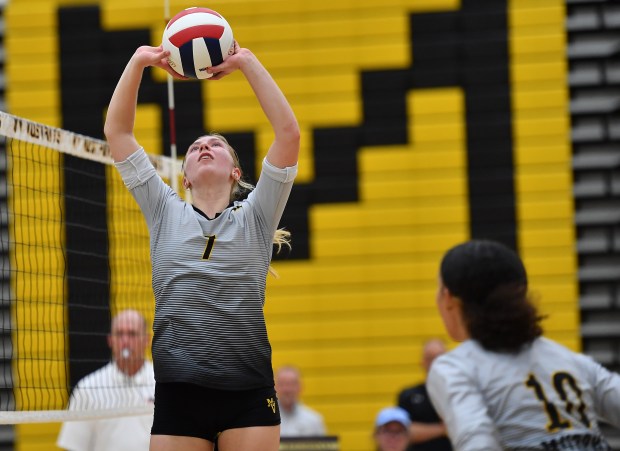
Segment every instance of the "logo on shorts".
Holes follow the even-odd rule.
[[[275,414],[276,410],[276,404],[273,398],[268,398],[266,399],[268,407],[270,407]]]

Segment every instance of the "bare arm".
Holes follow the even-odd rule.
[[[248,81],[274,131],[275,138],[267,154],[267,160],[273,165],[280,168],[289,167],[295,165],[298,159],[300,140],[300,130],[295,115],[286,98],[270,74],[251,51],[240,47],[235,42],[235,53],[221,64],[210,69],[215,75],[208,80],[218,80],[237,69],[241,71]]]
[[[149,66],[160,67],[177,78],[182,78],[171,69],[165,60],[169,54],[160,47],[143,46],[138,48],[128,63],[118,82],[109,104],[104,129],[105,136],[109,144],[113,160],[117,162],[124,160],[140,147],[134,135],[134,126],[138,94],[144,69]]]
[[[413,422],[410,427],[411,443],[422,443],[434,439],[446,436],[446,431],[445,427],[443,423],[429,423]]]

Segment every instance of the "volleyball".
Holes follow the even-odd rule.
[[[167,24],[163,34],[162,43],[164,50],[169,50],[168,64],[179,74],[187,77],[199,79],[211,78],[212,74],[207,73],[207,68],[221,64],[224,60],[234,52],[234,41],[232,29],[223,16],[214,10],[202,7],[192,7],[184,10],[175,15]]]

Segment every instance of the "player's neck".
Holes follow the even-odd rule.
[[[204,190],[192,191],[192,204],[211,219],[215,218],[217,214],[222,212],[230,203],[230,190],[228,187],[224,190]]]

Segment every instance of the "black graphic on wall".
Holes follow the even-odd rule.
[[[359,127],[314,129],[313,135],[316,179],[312,184],[302,187],[296,186],[283,220],[294,232],[295,245],[291,257],[304,258],[309,257],[307,217],[308,207],[315,203],[351,202],[358,200],[358,178],[356,155],[359,147],[408,143],[406,94],[410,90],[452,87],[461,87],[465,97],[465,110],[470,226],[470,237],[499,240],[516,250],[517,245],[510,79],[507,0],[463,0],[459,11],[416,14],[410,15],[412,66],[404,69],[365,71],[361,74],[363,121]]]
[[[462,0],[459,11],[417,14],[410,15],[412,66],[397,70],[361,72],[363,120],[358,127],[326,127],[313,129],[315,180],[307,184],[296,183],[281,224],[293,232],[293,251],[278,258],[301,259],[310,258],[308,210],[312,204],[358,201],[358,172],[356,157],[359,147],[408,143],[406,97],[410,90],[446,87],[462,87],[465,97],[471,237],[497,239],[516,249],[516,231],[513,152],[511,124],[507,0]],[[109,328],[109,272],[104,173],[100,166],[66,157],[66,197],[70,328],[78,332],[70,341],[72,383],[96,366],[92,353],[93,345],[102,359],[110,355],[104,340]],[[99,6],[59,8],[60,73],[63,127],[82,134],[102,138],[104,112],[120,74],[137,47],[150,42],[150,29],[102,31]],[[177,145],[179,156],[196,137],[212,130],[204,130],[205,120],[200,81],[175,83]],[[169,131],[167,90],[166,83],[155,82],[147,68],[139,96],[139,103],[160,105],[163,153],[169,155]],[[242,133],[228,133],[224,130],[216,130],[223,132],[238,152],[247,177],[255,182],[255,138],[252,130]],[[78,334],[81,329],[100,332],[99,344],[88,343]],[[93,201],[88,203],[78,200],[85,197]]]

